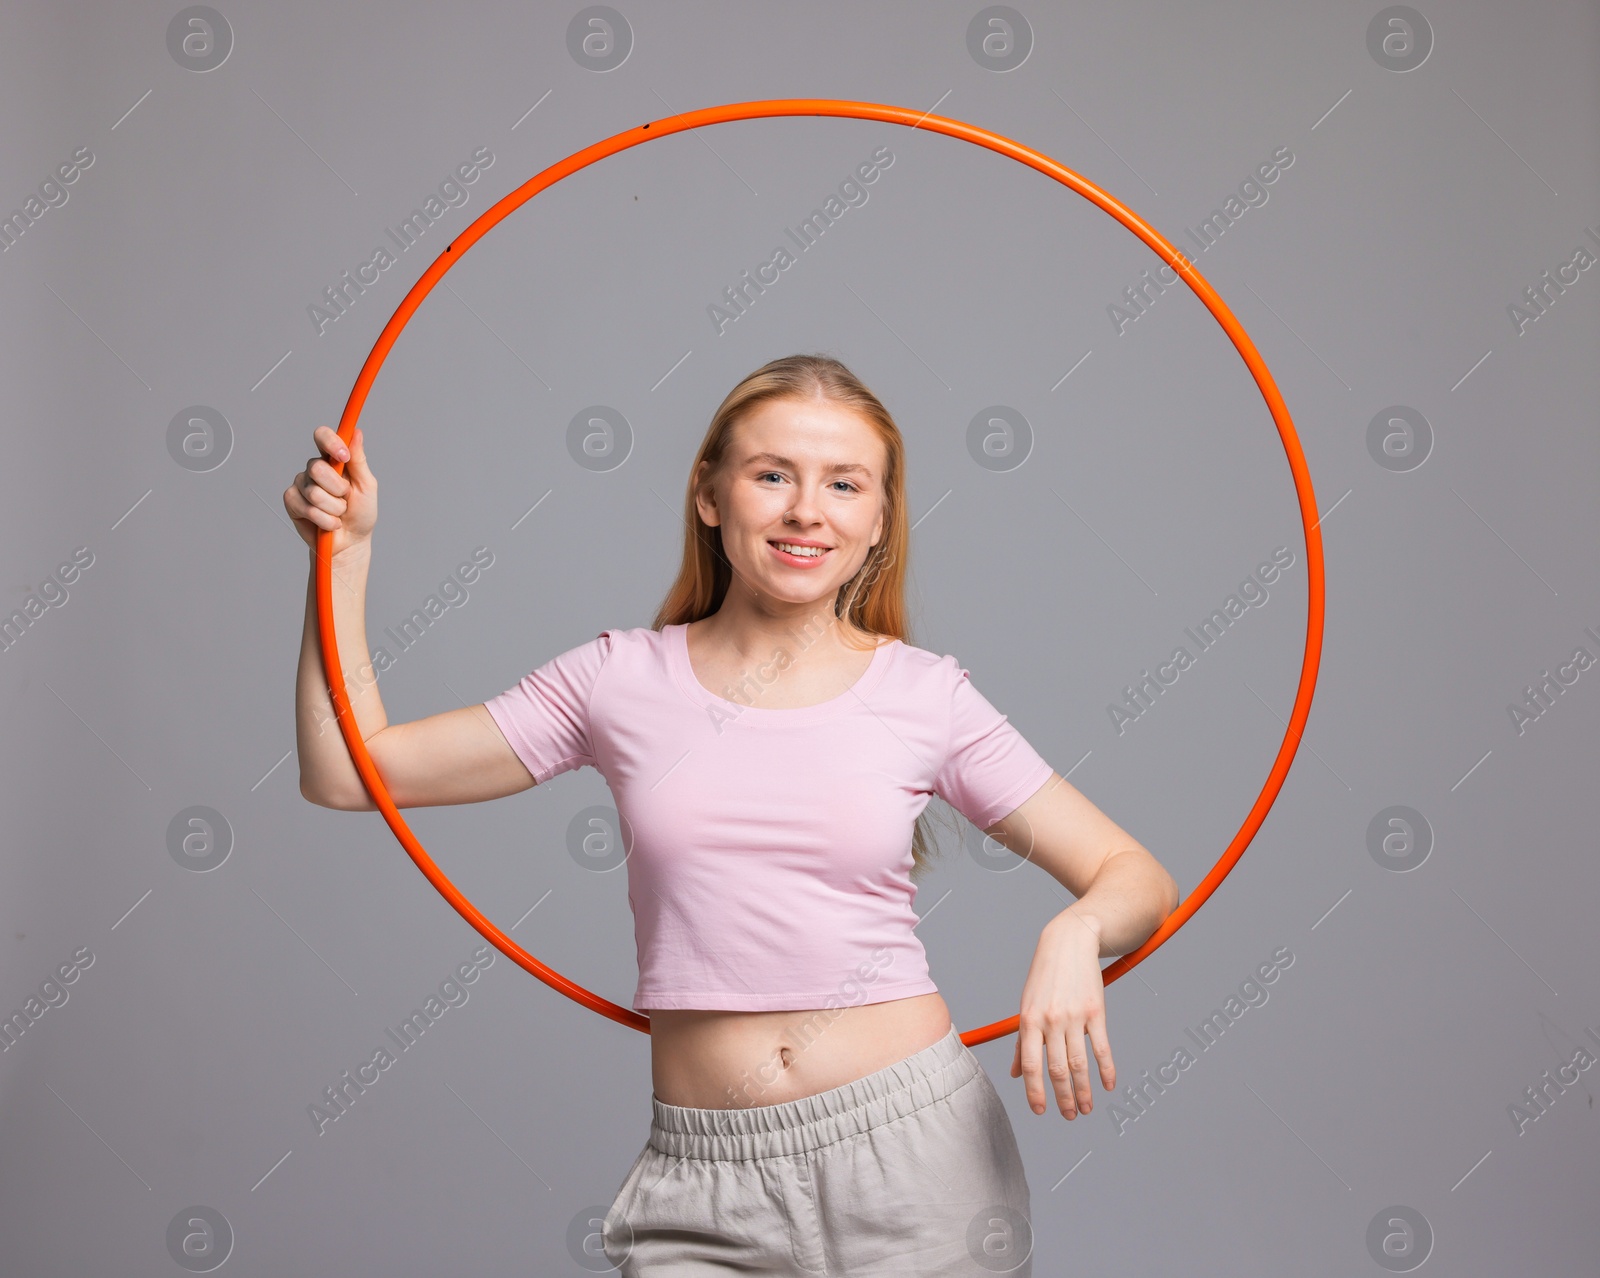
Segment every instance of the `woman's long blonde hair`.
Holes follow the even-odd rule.
[[[881,400],[839,360],[822,354],[797,354],[770,361],[745,377],[730,391],[716,410],[690,469],[684,505],[685,534],[681,566],[652,623],[652,629],[698,621],[719,611],[732,579],[732,568],[723,550],[720,527],[705,524],[698,514],[696,476],[706,488],[714,483],[727,460],[736,422],[758,404],[781,399],[822,399],[855,411],[877,431],[885,450],[882,533],[856,574],[839,588],[833,604],[833,617],[870,636],[889,636],[911,644],[904,597],[909,531],[905,486],[905,450],[901,432]],[[913,881],[930,866],[931,829],[926,811],[917,818],[913,833]]]

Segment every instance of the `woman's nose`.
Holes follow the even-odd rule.
[[[787,513],[790,519],[800,522],[809,523],[816,522],[819,516],[818,494],[812,486],[803,484],[798,487],[796,495]]]

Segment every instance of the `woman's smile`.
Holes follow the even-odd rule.
[[[785,539],[767,541],[777,561],[786,565],[804,569],[814,568],[821,564],[833,548],[820,543],[803,539]]]

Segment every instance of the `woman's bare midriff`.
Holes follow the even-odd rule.
[[[783,1103],[838,1087],[889,1066],[940,1040],[953,1023],[941,994],[933,992],[896,1000],[831,1009],[759,1011],[648,1009],[651,1022],[652,1078],[656,1098],[670,1105],[711,1109],[744,1108]]]

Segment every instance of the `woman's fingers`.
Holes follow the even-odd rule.
[[[326,459],[319,457],[308,460],[305,475],[335,496],[344,496],[349,490],[351,485],[349,480],[334,470]]]
[[[1075,1089],[1078,1112],[1086,1114],[1092,1111],[1093,1105],[1088,1053],[1084,1047],[1085,1025],[1077,1024],[1068,1034],[1067,1052],[1071,1076],[1071,1086]]]
[[[356,483],[364,488],[374,487],[376,481],[368,465],[364,449],[364,432],[357,426],[353,436],[353,450],[350,455],[347,471],[354,479]]]
[[[317,428],[314,432],[314,440],[325,455],[337,461],[348,461],[350,457],[349,450],[334,428],[325,425]]]
[[[285,507],[303,538],[313,546],[320,530],[362,537],[366,535],[375,516],[375,479],[366,467],[359,429],[354,436],[354,450],[345,444],[333,427],[324,425],[313,430],[313,439],[321,453],[307,460],[305,469],[295,477],[283,496]],[[333,462],[352,463],[348,474],[339,474]],[[354,521],[350,528],[345,527],[346,516]],[[352,502],[358,503],[352,512]]]
[[[1091,1016],[1086,1026],[1092,1050],[1097,1064],[1102,1087],[1109,1092],[1114,1092],[1116,1087],[1116,1073],[1106,1028],[1104,1009],[1103,1005],[1097,1013]]]
[[[1086,1059],[1076,1059],[1073,1054],[1075,1040],[1078,1054],[1081,1058],[1082,1030],[1074,1034],[1070,1028],[1063,1028],[1051,1033],[1045,1041],[1050,1059],[1049,1074],[1060,1111],[1070,1121],[1081,1108],[1087,1113],[1088,1106],[1083,1103],[1085,1091],[1074,1092],[1080,1070],[1087,1078]]]
[[[352,486],[348,481],[334,473],[326,461],[318,459],[309,463],[307,470],[303,474],[306,481],[302,486],[308,499],[312,498],[314,493],[321,493],[342,503],[349,495]],[[320,502],[325,509],[334,509],[325,502]]]
[[[320,527],[335,528],[339,526],[341,510],[328,507],[327,503],[337,503],[340,499],[332,498],[316,485],[306,481],[302,478],[290,489],[294,499],[291,503],[291,512],[316,524]]]
[[[1050,1090],[1054,1091],[1058,1107],[1067,1119],[1074,1117],[1079,1107],[1074,1097],[1074,1081],[1067,1045],[1071,1035],[1064,1029],[1067,1022],[1063,1019],[1053,1025],[1048,1020],[1036,1022],[1023,1021],[1019,1026],[1013,1076],[1020,1070],[1025,1082],[1025,1091],[1030,1108],[1035,1114],[1044,1114],[1047,1102],[1046,1076],[1050,1081]]]
[[[300,490],[298,481],[284,491],[284,504],[292,519],[312,524],[314,528],[333,530],[339,526],[339,518],[308,504]]]
[[[1046,1106],[1046,1077],[1061,1113],[1069,1120],[1094,1110],[1090,1064],[1091,1051],[1098,1068],[1102,1086],[1109,1092],[1115,1090],[1115,1069],[1106,1030],[1103,1007],[1086,1016],[1067,1015],[1019,1026],[1010,1075],[1024,1077],[1026,1095],[1032,1111],[1042,1114]],[[1090,1040],[1090,1050],[1084,1050],[1085,1036]]]
[[[1031,1110],[1038,1115],[1044,1113],[1046,1104],[1043,1077],[1043,1049],[1044,1035],[1037,1025],[1022,1024],[1018,1031],[1018,1062],[1024,1082],[1026,1096]]]
[[[333,496],[330,492],[314,481],[308,480],[303,487],[302,492],[307,503],[335,516],[343,516],[347,503],[342,497]]]

